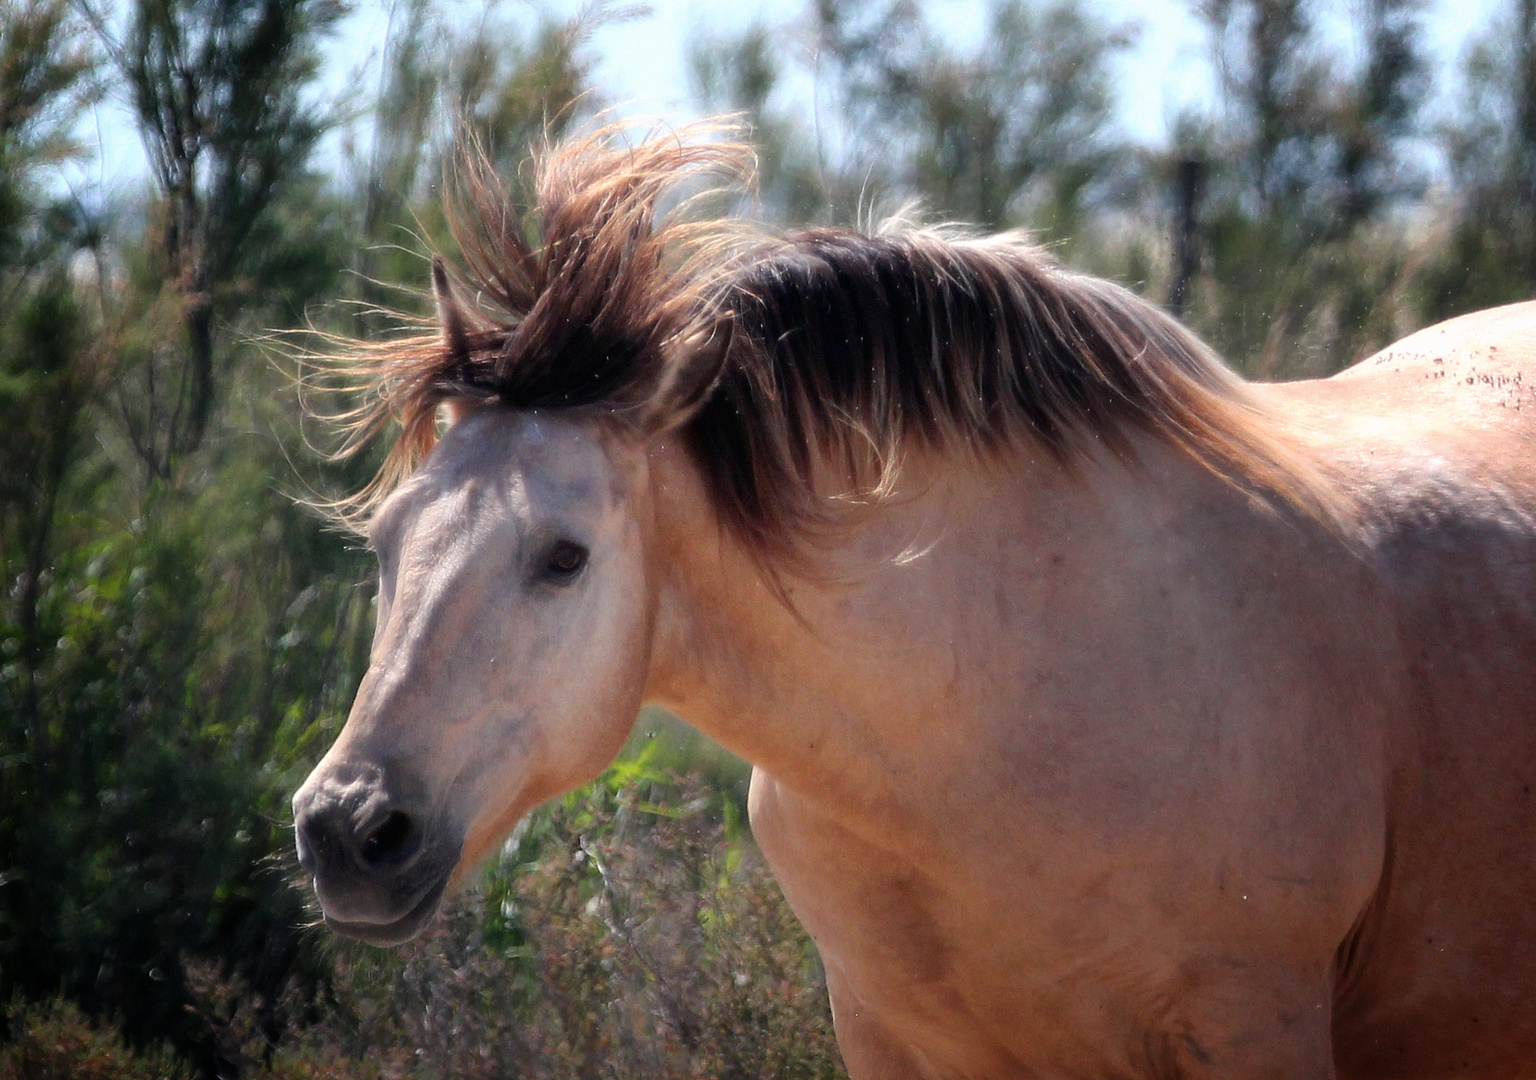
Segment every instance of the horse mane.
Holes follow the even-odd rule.
[[[1096,444],[1128,457],[1134,431],[1162,439],[1253,494],[1325,521],[1336,515],[1328,486],[1268,431],[1239,381],[1199,339],[1149,303],[1109,282],[1067,271],[1017,234],[978,238],[936,228],[872,234],[820,227],[773,237],[725,216],[694,220],[686,194],[706,176],[745,177],[751,150],[685,131],[621,145],[611,129],[545,148],[538,156],[530,208],[519,213],[481,157],[463,165],[464,212],[453,219],[471,304],[458,300],[442,260],[433,260],[439,326],[391,340],[351,344],[330,362],[364,392],[361,405],[342,417],[351,448],[393,421],[404,428],[374,482],[345,506],[361,520],[436,442],[438,405],[451,399],[485,399],[516,409],[581,410],[649,432],[678,431],[689,441],[721,520],[766,562],[794,554],[844,517],[849,504],[876,505],[895,492],[905,457],[913,447],[984,457],[1037,448],[1070,467]]]

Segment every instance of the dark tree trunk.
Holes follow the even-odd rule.
[[[1518,242],[1525,245],[1525,267],[1529,285],[1536,284],[1536,0],[1518,0],[1516,11],[1515,53],[1517,69],[1515,73],[1515,125],[1512,171],[1520,216]]]
[[[213,306],[205,291],[197,290],[186,301],[185,324],[187,336],[187,355],[189,391],[186,420],[181,434],[179,450],[183,454],[191,453],[202,443],[213,410],[215,398],[213,324],[214,317]]]
[[[1198,206],[1203,187],[1204,165],[1198,158],[1187,155],[1180,158],[1176,166],[1174,198],[1173,272],[1167,307],[1175,317],[1182,317],[1186,308],[1190,289],[1199,265]]]

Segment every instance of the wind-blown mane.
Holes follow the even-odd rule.
[[[1108,282],[1066,272],[1016,234],[979,239],[927,228],[876,235],[826,227],[769,237],[729,218],[689,221],[687,201],[667,210],[703,174],[745,175],[751,152],[740,146],[705,143],[689,132],[618,147],[607,131],[545,149],[538,160],[532,208],[519,214],[483,162],[467,165],[468,212],[456,220],[472,305],[455,299],[443,261],[434,261],[439,330],[350,348],[338,366],[368,394],[344,419],[354,442],[396,419],[404,429],[378,478],[352,505],[366,513],[435,443],[437,405],[457,397],[492,399],[514,409],[584,409],[648,431],[678,430],[690,441],[723,521],[763,558],[784,554],[840,517],[849,502],[878,502],[893,491],[911,447],[985,456],[1036,447],[1071,465],[1095,442],[1127,454],[1133,431],[1160,437],[1239,485],[1320,518],[1332,516],[1326,486],[1265,431],[1241,384],[1199,340],[1145,301]]]

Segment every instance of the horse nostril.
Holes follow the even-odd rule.
[[[317,825],[316,815],[309,812],[299,812],[295,820],[297,854],[301,865],[308,873],[315,873],[320,861],[326,857],[330,848],[328,832]]]
[[[362,860],[367,866],[376,866],[382,863],[404,861],[415,847],[416,831],[410,817],[401,811],[391,811],[380,826],[363,840],[359,853]]]

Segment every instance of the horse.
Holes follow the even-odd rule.
[[[700,209],[704,186],[734,183],[748,150],[686,131],[626,143],[597,132],[545,148],[522,211],[483,166],[465,173],[456,271],[432,262],[437,315],[394,339],[351,347],[340,363],[368,392],[346,422],[356,441],[398,422],[401,431],[375,483],[348,505],[379,556],[376,640],[345,728],[292,800],[299,855],[332,929],[377,944],[405,941],[532,806],[596,777],[618,753],[643,702],[664,706],[754,765],[748,805],[754,835],[823,960],[839,1047],[854,1080],[955,1077],[1425,1078],[1536,1073],[1536,397],[1536,303],[1472,314],[1422,331],[1332,378],[1275,385],[1246,383],[1179,323],[1125,289],[1063,268],[1024,239],[915,226],[775,232]]]

